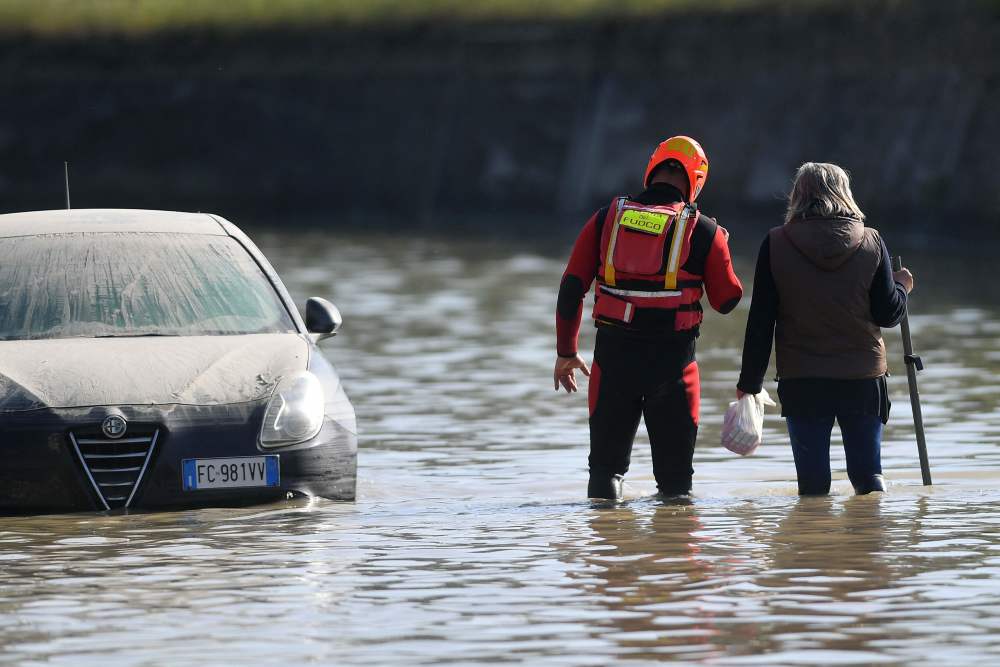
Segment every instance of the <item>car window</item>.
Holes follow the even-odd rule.
[[[267,277],[249,254],[235,239],[225,236],[189,235],[153,233],[76,233],[7,238],[0,238],[0,340],[80,337],[167,335],[218,335],[295,332],[295,325]]]

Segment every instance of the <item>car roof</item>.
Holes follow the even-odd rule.
[[[64,209],[0,214],[0,238],[9,237],[74,233],[122,232],[130,233],[159,233],[228,236],[228,232],[218,218],[209,214],[137,209]]]

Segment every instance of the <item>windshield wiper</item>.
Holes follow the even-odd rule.
[[[99,334],[92,337],[95,338],[123,338],[146,337],[166,337],[175,336],[175,334],[151,333],[132,333],[130,334],[127,333],[123,334]]]

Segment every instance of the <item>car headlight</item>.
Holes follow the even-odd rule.
[[[299,443],[315,437],[322,427],[324,416],[324,393],[321,383],[315,375],[305,370],[281,382],[268,404],[265,414],[259,443],[264,447],[278,447]]]

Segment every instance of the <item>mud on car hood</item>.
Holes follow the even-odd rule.
[[[308,361],[308,343],[297,334],[259,334],[255,335],[142,338],[75,338],[20,341],[0,341],[0,412],[22,411],[43,408],[63,408],[102,405],[144,405],[177,404],[214,405],[251,401],[269,397],[276,383],[284,376],[305,369]]]

